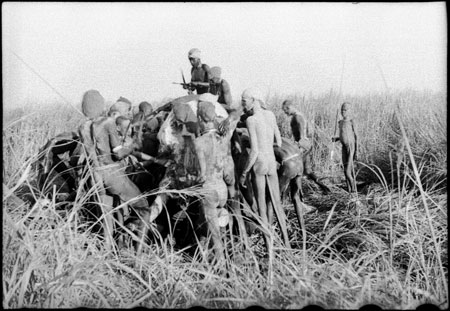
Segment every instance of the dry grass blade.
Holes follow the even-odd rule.
[[[323,231],[325,231],[326,227],[327,227],[330,220],[333,214],[334,210],[338,203],[336,202],[333,206],[331,210],[330,211],[329,216],[327,218],[323,228]]]
[[[446,299],[448,300],[448,285],[446,281],[446,275],[442,263],[439,250],[437,243],[436,237],[431,219],[430,213],[423,188],[420,179],[420,175],[417,168],[411,149],[408,138],[407,136],[401,119],[397,113],[396,115],[399,122],[400,128],[402,132],[403,138],[405,142],[411,162],[415,176],[415,179],[417,183],[421,196],[425,210],[429,227],[433,241],[433,244],[435,248],[436,253],[440,271],[442,276],[443,285],[445,289],[445,293],[447,293]]]
[[[7,130],[7,129],[12,127],[18,123],[25,120],[30,117],[38,114],[38,112],[33,112],[26,115],[22,116],[15,120],[10,122],[2,128],[4,129],[2,130]]]
[[[25,168],[21,176],[14,186],[5,193],[3,195],[3,202],[7,198],[14,194],[15,191],[29,178],[31,169],[31,164],[29,163]]]
[[[4,132],[4,184],[12,188],[19,182],[23,184],[3,200],[3,308],[58,308],[89,307],[127,308],[131,307],[162,308],[188,308],[195,306],[210,308],[245,308],[256,305],[268,308],[302,308],[313,303],[326,308],[357,309],[370,303],[389,309],[413,309],[424,303],[432,303],[444,309],[448,307],[448,293],[445,286],[448,270],[448,241],[446,171],[447,152],[446,121],[446,94],[422,95],[416,92],[404,92],[344,97],[355,106],[355,118],[360,125],[358,181],[358,205],[344,189],[343,172],[331,161],[329,139],[333,134],[336,111],[334,104],[338,93],[319,96],[298,94],[293,98],[305,114],[314,118],[315,131],[313,160],[319,177],[330,176],[329,181],[335,185],[331,194],[325,195],[306,178],[302,181],[305,203],[316,208],[315,213],[304,213],[301,227],[290,202],[283,205],[287,218],[287,229],[293,250],[284,250],[279,228],[261,226],[260,218],[245,206],[242,218],[247,226],[250,221],[257,224],[246,249],[238,235],[224,234],[225,262],[222,266],[211,262],[208,257],[214,253],[205,245],[179,248],[155,231],[142,256],[136,256],[132,247],[118,249],[117,253],[106,249],[101,224],[102,214],[87,223],[85,214],[99,187],[84,189],[92,168],[88,167],[74,202],[55,203],[52,186],[40,192],[35,185],[35,171],[24,174],[28,165],[46,142],[55,135],[76,128],[81,119],[63,106],[30,108],[25,120],[9,123]],[[286,97],[272,93],[267,107],[275,112],[282,136],[291,136],[289,122],[279,106]],[[202,195],[198,188],[179,190],[158,189],[141,197],[164,193],[184,199],[198,200]],[[46,206],[28,204],[14,205],[12,195],[22,199],[20,189],[30,187],[29,196],[41,203],[46,196],[53,196]],[[404,131],[408,138],[411,152],[402,143],[404,134],[394,112],[396,101],[401,105]],[[262,233],[270,234],[274,244],[273,260],[267,260]],[[170,228],[171,233],[182,230],[181,220]],[[184,219],[186,226],[195,226],[195,222]],[[126,238],[134,233],[124,229]],[[271,270],[272,286],[267,277]]]

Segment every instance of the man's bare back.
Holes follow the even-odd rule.
[[[249,116],[246,120],[246,125],[249,133],[250,147],[249,157],[239,180],[241,186],[245,188],[247,173],[252,169],[252,181],[258,207],[263,226],[268,226],[268,211],[266,203],[266,187],[268,188],[272,203],[278,218],[285,242],[286,246],[290,249],[290,244],[285,221],[285,215],[281,208],[281,203],[279,189],[279,183],[277,173],[277,164],[274,152],[273,145],[275,139],[278,146],[281,147],[282,142],[280,133],[273,113],[261,108],[262,98],[261,93],[255,87],[244,91],[242,95],[241,102],[242,106]],[[271,236],[266,234],[264,236],[267,248],[270,254],[271,248]]]
[[[121,145],[120,138],[117,131],[114,119],[109,117],[106,117],[95,120],[92,126],[93,131],[93,135],[96,139],[96,143],[95,145],[98,156],[98,160],[100,165],[106,165],[115,163],[112,157],[113,155],[112,149],[113,149]]]
[[[246,122],[250,137],[251,144],[256,143],[256,153],[251,151],[250,158],[256,157],[253,168],[254,172],[258,174],[271,175],[276,174],[277,166],[273,146],[274,138],[276,138],[278,146],[281,146],[281,137],[276,123],[274,114],[272,112],[265,110],[260,110],[260,111],[249,117]]]
[[[204,188],[213,190],[217,192],[219,200],[218,206],[222,207],[225,205],[227,198],[227,186],[224,181],[224,162],[221,143],[224,143],[219,135],[218,135],[215,130],[198,137],[195,141],[196,149],[199,156],[200,167],[201,174],[200,178],[202,178]]]

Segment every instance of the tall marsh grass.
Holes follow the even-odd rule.
[[[288,217],[288,230],[294,250],[284,250],[278,234],[273,237],[275,247],[272,264],[266,260],[261,233],[250,236],[251,248],[246,250],[239,238],[227,242],[228,253],[224,263],[209,263],[203,246],[194,255],[175,248],[169,239],[150,244],[139,257],[129,248],[117,252],[106,250],[102,237],[89,229],[79,213],[85,198],[81,192],[76,201],[67,208],[56,202],[40,205],[45,195],[31,187],[36,174],[30,167],[39,148],[55,134],[76,129],[81,120],[80,115],[69,107],[55,107],[32,109],[12,120],[4,116],[3,139],[3,183],[10,189],[17,189],[28,184],[37,201],[32,214],[28,203],[13,199],[14,194],[7,191],[3,194],[3,279],[3,308],[71,308],[76,307],[113,308],[142,306],[152,308],[186,308],[194,306],[213,308],[244,308],[257,305],[267,308],[300,308],[314,304],[324,308],[357,309],[369,303],[390,309],[413,309],[424,303],[432,303],[443,309],[448,308],[448,271],[447,176],[446,94],[399,92],[387,94],[371,94],[364,97],[344,97],[353,104],[353,116],[358,125],[360,145],[357,182],[369,181],[355,198],[336,185],[330,195],[324,195],[306,179],[304,185],[306,203],[317,208],[316,212],[305,215],[306,245],[291,202],[286,197],[283,203]],[[331,92],[318,97],[293,95],[298,106],[315,124],[315,169],[320,177],[329,177],[328,184],[341,182],[344,176],[338,160],[330,158],[332,148],[340,155],[340,145],[332,145],[337,108],[337,94]],[[268,107],[276,113],[283,136],[291,136],[287,118],[280,109],[284,96],[274,94],[268,100]]]

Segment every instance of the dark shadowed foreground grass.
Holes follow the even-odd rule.
[[[446,118],[442,119],[436,97],[398,93],[393,95],[392,101],[381,105],[375,95],[353,100],[360,108],[361,149],[358,182],[367,176],[376,183],[361,185],[359,196],[351,196],[341,188],[342,172],[335,160],[330,159],[331,144],[326,141],[333,131],[334,107],[319,99],[309,98],[304,103],[306,111],[315,117],[317,129],[315,157],[318,174],[333,182],[331,195],[324,195],[306,179],[304,189],[307,204],[316,207],[317,211],[305,215],[305,237],[299,227],[294,210],[286,197],[284,203],[293,250],[284,250],[276,227],[274,259],[271,266],[266,259],[261,234],[251,236],[252,248],[246,251],[238,238],[227,242],[228,253],[224,263],[208,263],[208,250],[202,247],[193,255],[174,248],[169,238],[148,246],[139,257],[130,248],[115,252],[106,250],[102,239],[84,222],[80,211],[87,198],[81,191],[75,202],[67,208],[50,200],[44,205],[44,194],[33,192],[38,203],[32,207],[14,199],[13,192],[3,191],[3,308],[71,308],[76,307],[111,308],[144,306],[151,308],[186,308],[194,306],[213,308],[243,308],[256,305],[268,308],[300,308],[314,304],[326,308],[357,309],[366,304],[375,304],[385,309],[413,309],[424,303],[432,303],[443,309],[448,307],[448,245],[446,170],[446,136],[441,132],[446,126]],[[3,129],[4,149],[3,182],[12,190],[26,186],[33,188],[34,173],[29,165],[38,149],[54,134],[75,128],[79,117],[67,118],[71,111],[43,110],[37,113],[61,114],[46,125],[38,118],[26,117]],[[402,123],[393,115],[397,96],[420,108],[408,110],[399,116]],[[285,131],[285,117],[276,110],[282,98],[275,98],[270,101]],[[413,121],[430,117],[423,127],[413,128]],[[442,125],[429,123],[440,119]],[[399,99],[397,109],[403,109]]]

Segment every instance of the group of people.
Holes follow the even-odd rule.
[[[292,100],[285,100],[281,109],[292,118],[291,123],[292,134],[299,151],[281,153],[282,159],[277,159],[275,149],[283,149],[283,142],[274,113],[265,108],[263,96],[258,88],[248,88],[241,95],[241,105],[233,108],[229,84],[221,78],[221,67],[210,67],[201,63],[199,49],[191,49],[188,54],[192,66],[190,83],[183,86],[197,93],[177,99],[155,110],[148,102],[140,102],[137,114],[132,115],[132,103],[122,96],[111,106],[105,115],[105,100],[97,90],[86,91],[82,100],[82,111],[87,119],[78,129],[82,150],[79,154],[78,166],[91,166],[89,179],[91,184],[100,186],[97,195],[105,217],[105,231],[108,243],[113,243],[114,207],[107,203],[107,197],[114,197],[131,206],[129,211],[126,207],[116,214],[121,222],[128,217],[130,228],[134,228],[137,237],[136,248],[139,252],[149,231],[149,226],[162,211],[170,195],[162,192],[150,204],[142,193],[144,189],[138,179],[143,175],[128,176],[129,159],[151,174],[153,183],[162,188],[182,189],[197,185],[201,187],[202,197],[201,202],[204,218],[211,233],[216,256],[223,257],[223,247],[220,236],[219,216],[224,210],[227,202],[237,202],[239,189],[245,191],[251,188],[263,229],[271,230],[270,222],[275,210],[286,246],[290,247],[285,218],[281,205],[279,174],[280,161],[285,170],[294,170],[284,165],[294,157],[301,157],[305,174],[317,183],[326,192],[330,192],[329,188],[319,181],[312,169],[312,145],[308,122]],[[350,192],[356,191],[353,161],[356,157],[357,136],[354,123],[349,117],[349,104],[345,102],[342,106],[343,120],[339,121],[340,135],[331,139],[341,142],[346,179]],[[161,151],[158,133],[170,114],[172,118],[169,125],[176,138],[175,149]],[[266,233],[264,237],[268,249],[272,244],[271,235]],[[249,148],[244,148],[241,139],[243,132],[247,137]],[[232,208],[233,214],[240,214],[240,207],[235,204]],[[187,103],[196,101],[196,113]],[[235,153],[245,160],[239,165]],[[241,233],[245,230],[238,218]],[[130,219],[130,210],[137,216]],[[272,205],[266,204],[269,196]]]
[[[276,211],[286,246],[290,246],[281,210],[277,163],[274,150],[274,142],[282,150],[282,139],[273,113],[265,108],[264,101],[259,90],[255,88],[251,88],[244,91],[241,98],[241,102],[244,118],[250,142],[250,151],[245,165],[239,176],[239,184],[244,187],[249,173],[251,173],[254,186],[253,189],[262,222],[266,224],[270,221],[271,209],[268,210],[266,203],[266,189],[269,190],[274,210]],[[219,95],[218,102],[222,104],[229,112],[233,113],[230,87],[228,83],[221,78],[221,67],[213,67],[208,71],[209,67],[201,62],[200,51],[194,48],[189,51],[188,57],[192,66],[191,73],[191,84],[196,90],[198,95],[207,92]],[[287,116],[292,116],[290,126],[294,140],[302,153],[303,161],[303,173],[320,186],[326,194],[331,191],[325,184],[321,183],[312,168],[312,156],[311,125],[305,117],[295,106],[293,100],[285,100],[282,105],[282,109]],[[332,137],[332,142],[340,141],[342,145],[342,158],[348,191],[353,194],[357,192],[354,166],[357,150],[357,133],[355,123],[350,116],[350,103],[344,102],[341,108],[342,119],[339,123],[339,137]],[[286,158],[281,160],[281,164],[289,158],[296,155],[285,152]],[[265,235],[267,246],[269,235]],[[289,170],[284,168],[281,174]]]
[[[221,67],[215,67],[209,68],[209,66],[201,62],[201,53],[199,49],[193,48],[188,53],[188,57],[192,66],[191,73],[191,90],[196,90],[197,94],[202,94],[208,92],[218,96],[218,101],[229,111],[231,110],[232,100],[229,83],[221,77]],[[357,142],[357,137],[355,123],[350,117],[350,103],[346,102],[342,104],[341,113],[343,118],[339,123],[339,137],[332,137],[332,142],[340,141],[343,145],[342,152],[342,157],[347,185],[350,192],[356,192],[356,185],[353,162],[356,160]],[[304,151],[305,165],[304,169],[306,175],[316,182],[319,180],[312,169],[311,157],[305,154],[311,153],[312,146],[310,129],[310,124],[302,113],[296,108],[292,100],[285,100],[282,105],[282,109],[287,115],[292,117],[290,125],[291,127],[293,138]],[[318,183],[325,192],[329,192],[328,186]],[[184,87],[189,89],[189,86]]]
[[[201,62],[201,51],[195,47],[188,52],[188,58],[192,66],[191,71],[191,82],[183,86],[183,87],[191,92],[196,91],[197,94],[211,93],[212,94],[218,96],[217,102],[221,103],[228,112],[232,106],[232,97],[229,83],[221,77],[222,73],[222,67],[216,66],[210,68],[208,65]]]

